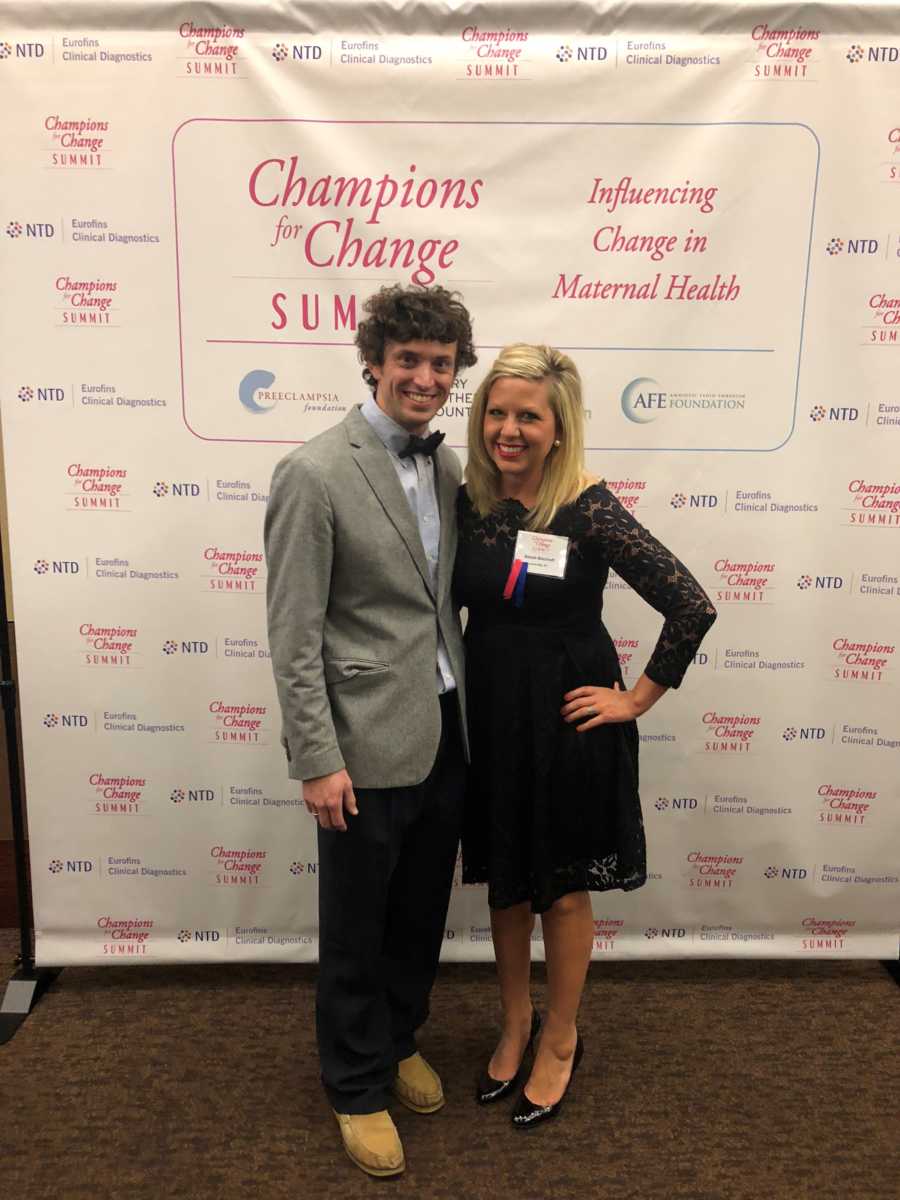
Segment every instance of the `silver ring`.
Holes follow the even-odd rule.
[[[590,705],[586,710],[586,714],[592,717],[596,715],[595,709]]]

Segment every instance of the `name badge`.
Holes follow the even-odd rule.
[[[562,536],[521,530],[518,534],[513,558],[527,564],[529,575],[540,575],[564,579],[569,547],[569,539]]]

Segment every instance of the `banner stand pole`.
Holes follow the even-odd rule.
[[[0,678],[0,684],[5,728],[14,843],[14,867],[16,876],[20,937],[20,953],[16,963],[18,968],[8,983],[0,1003],[0,1046],[10,1040],[42,995],[60,972],[60,968],[36,968],[32,950],[32,930],[29,923],[30,901],[28,859],[19,762],[19,743],[16,716],[17,701],[16,686],[12,676],[12,661],[5,591],[5,576],[2,550],[0,546]]]

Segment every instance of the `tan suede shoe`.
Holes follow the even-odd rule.
[[[353,1162],[365,1172],[373,1176],[384,1177],[400,1174],[405,1170],[405,1159],[402,1144],[391,1117],[385,1109],[371,1114],[343,1114],[335,1112],[346,1152]]]
[[[417,1051],[411,1056],[399,1062],[393,1085],[393,1092],[403,1104],[417,1113],[432,1113],[442,1108],[445,1102],[441,1081],[437,1074]]]

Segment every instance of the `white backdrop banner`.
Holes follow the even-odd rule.
[[[725,956],[896,957],[898,943],[900,502],[900,35],[888,6],[746,4],[615,5],[615,21],[584,5],[318,5],[70,3],[60,7],[0,2],[0,87],[7,135],[2,171],[0,377],[38,963],[311,960],[316,958],[316,831],[286,773],[265,631],[262,521],[272,466],[291,447],[335,423],[366,394],[352,342],[363,299],[385,282],[442,283],[462,292],[475,320],[480,362],[458,379],[441,424],[462,455],[470,397],[498,348],[511,341],[548,341],[571,352],[586,379],[588,465],[699,576],[721,613],[684,684],[641,721],[642,785],[651,878],[640,892],[594,895],[596,957]],[[628,680],[639,676],[659,632],[659,618],[614,577],[605,614]],[[456,886],[448,919],[445,958],[478,959],[491,955],[485,889]]]

